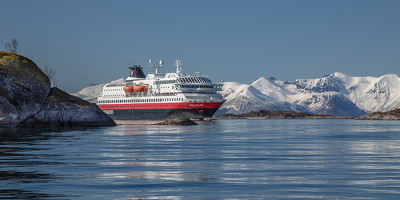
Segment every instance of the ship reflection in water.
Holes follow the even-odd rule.
[[[398,124],[393,121],[319,120],[254,120],[239,119],[233,120],[199,121],[200,126],[172,126],[124,125],[102,128],[38,129],[0,128],[0,199],[224,199],[308,199],[312,198],[333,199],[371,198],[376,199],[396,199],[400,190],[400,156]]]

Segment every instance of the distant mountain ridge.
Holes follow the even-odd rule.
[[[330,75],[315,79],[298,79],[294,81],[281,81],[274,78],[265,79],[264,76],[249,85],[232,82],[225,83],[222,94],[226,101],[220,109],[215,115],[220,115],[226,113],[240,114],[259,109],[272,110],[286,110],[298,112],[305,112],[317,114],[340,116],[360,116],[370,112],[383,111],[387,111],[400,107],[400,78],[394,74],[385,75],[378,78],[370,77],[351,77],[339,72],[336,72]]]
[[[94,103],[98,100],[97,99],[102,93],[103,88],[106,83],[102,84],[90,84],[88,87],[84,88],[80,91],[71,95],[73,95],[86,100],[90,102]],[[108,82],[109,83],[120,82],[124,80],[124,78],[121,78],[116,80]]]
[[[272,111],[279,110],[285,110],[297,112],[305,112],[314,114],[340,116],[361,116],[367,113],[380,111],[385,112],[400,107],[400,78],[394,74],[385,75],[377,78],[373,77],[351,77],[339,72],[336,72],[328,76],[314,79],[298,79],[294,81],[280,81],[272,77],[268,79],[262,77],[251,84],[244,84],[236,82],[226,82],[221,93],[226,101],[214,115],[217,116],[227,113],[240,114],[263,109]],[[94,102],[101,93],[102,88],[104,84],[88,87],[72,95]],[[115,81],[122,81],[120,79]]]

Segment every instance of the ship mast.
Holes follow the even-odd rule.
[[[148,66],[156,69],[155,75],[156,73],[156,75],[159,74],[159,68],[162,68],[164,63],[162,60],[158,63],[160,64],[154,66],[153,64],[152,66],[152,60],[149,60],[150,66]]]
[[[181,61],[179,60],[175,60],[175,66],[177,67],[176,72],[177,74],[178,72],[178,74],[182,72],[181,65],[182,67]]]

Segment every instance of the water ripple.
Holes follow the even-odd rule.
[[[398,121],[375,121],[369,122],[350,120],[219,120],[210,122],[200,122],[201,126],[187,126],[181,127],[169,126],[127,125],[103,128],[33,129],[6,128],[0,129],[0,199],[396,199],[400,191],[400,138]]]

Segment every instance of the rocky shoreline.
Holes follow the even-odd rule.
[[[79,127],[86,126],[84,127],[116,126],[116,123],[107,115],[95,104],[71,95],[53,86],[50,91],[50,92],[43,105],[37,114],[21,122],[16,126],[21,127]]]
[[[67,127],[76,126],[116,126],[116,123],[97,106],[77,97],[71,95],[55,87],[51,88],[50,80],[46,74],[42,72],[35,63],[26,57],[16,54],[8,52],[0,51],[0,126],[25,127]]]
[[[354,118],[357,120],[400,120],[400,108],[398,108],[393,110],[385,112],[378,112],[370,113],[360,117]]]
[[[371,113],[358,117],[342,116],[320,115],[311,114],[303,112],[281,111],[269,111],[265,110],[253,111],[247,113],[236,115],[229,113],[214,117],[212,118],[219,119],[252,119],[256,118],[261,119],[344,119],[367,120],[400,120],[400,108],[398,108],[393,110],[385,112],[377,112]]]
[[[247,113],[236,115],[228,113],[220,116],[215,117],[213,118],[220,119],[249,119],[253,118],[270,119],[353,119],[357,117],[339,116],[323,115],[319,115],[311,114],[303,112],[281,111],[276,111],[260,110],[258,111],[251,111]]]

